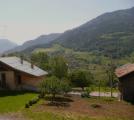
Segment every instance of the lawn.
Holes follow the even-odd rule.
[[[25,104],[30,100],[38,96],[37,95],[36,93],[26,92],[1,92],[0,95],[0,117],[4,115],[9,118],[13,118],[11,120],[23,120],[21,119],[20,119],[20,115],[24,120],[50,120],[134,120],[134,106],[125,102],[120,102],[118,101],[114,98],[99,98],[101,99],[95,98],[90,98],[86,99],[74,96],[72,97],[68,97],[63,101],[68,103],[65,105],[61,104],[57,105],[52,105],[48,103],[50,103],[49,98],[46,98],[41,100],[36,104],[29,108],[25,108]],[[100,107],[96,107],[96,105],[98,106]],[[14,118],[18,118],[19,119],[16,119]],[[58,100],[59,102],[59,97]]]
[[[37,94],[35,93],[21,92],[11,91],[13,92],[9,91],[11,92],[5,91],[0,91],[1,92],[0,95],[0,113],[15,112],[19,111],[23,109],[24,109],[26,103],[30,100],[37,96]]]

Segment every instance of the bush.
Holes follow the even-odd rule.
[[[36,98],[32,100],[32,103],[35,104],[40,100],[37,98]]]
[[[44,94],[40,93],[38,96],[38,99],[44,98]]]
[[[25,104],[25,108],[29,108],[29,104],[27,104],[29,103]]]
[[[32,104],[36,104],[37,102],[36,98],[35,100],[34,98],[32,101]]]
[[[84,92],[81,94],[82,99],[83,98],[90,98],[90,95],[88,93]]]
[[[29,102],[25,104],[25,108],[28,108],[34,104],[36,104],[39,100],[39,98],[36,98],[29,101]]]
[[[91,89],[90,87],[87,87],[81,95],[82,98],[90,98],[90,94],[92,90]]]
[[[32,100],[29,101],[29,106],[32,106],[33,102],[32,104]]]

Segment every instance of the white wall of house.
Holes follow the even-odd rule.
[[[1,74],[5,73],[3,74],[5,74],[5,78],[7,86],[8,87],[12,90],[14,90],[16,87],[15,83],[14,72],[12,71],[1,71],[0,74],[0,81],[2,79],[1,76]]]

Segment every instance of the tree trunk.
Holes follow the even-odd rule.
[[[111,92],[111,97],[113,97],[113,76],[112,74],[110,82]]]
[[[100,99],[100,95],[101,83],[99,79],[99,81],[99,97]]]
[[[52,103],[54,103],[55,98],[55,94],[52,94]]]

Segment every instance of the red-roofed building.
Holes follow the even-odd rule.
[[[130,102],[134,102],[134,64],[129,63],[129,64],[124,65],[116,69],[115,72],[116,75],[119,79],[119,89],[121,93],[122,99]]]

